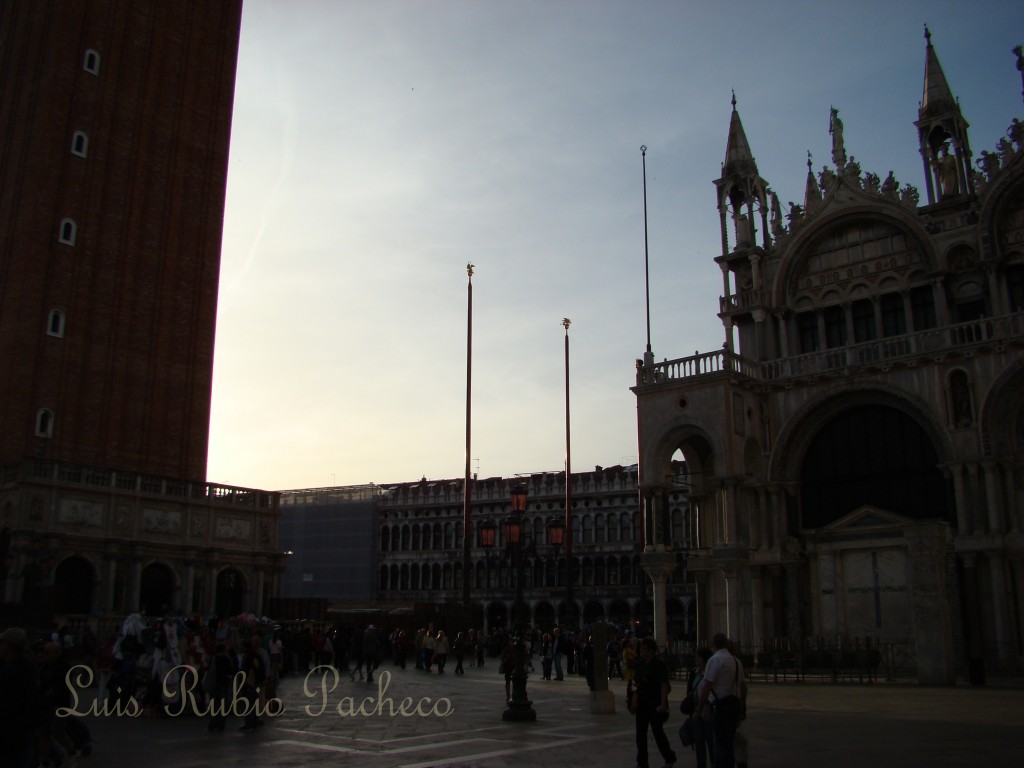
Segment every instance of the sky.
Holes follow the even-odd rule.
[[[868,171],[925,189],[915,122],[922,93],[926,23],[949,83],[969,124],[973,154],[992,149],[1024,107],[1012,48],[1024,41],[1024,7],[1018,2],[951,2],[653,2],[589,0],[245,0],[235,95],[222,256],[208,467],[210,482],[276,490],[463,477],[465,471],[468,302],[467,263],[473,263],[471,470],[481,478],[565,469],[565,333],[561,320],[568,317],[572,471],[636,462],[635,362],[646,348],[644,185],[640,146],[645,144],[651,348],[658,361],[719,349],[726,337],[717,313],[723,278],[714,258],[722,252],[715,189],[725,151],[733,94],[759,170],[784,205],[802,201],[809,151],[815,172],[830,163],[829,107],[843,118],[846,150]]]

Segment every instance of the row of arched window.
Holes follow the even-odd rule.
[[[462,588],[462,564],[458,562],[396,563],[380,565],[378,588],[382,591],[456,590]],[[645,577],[637,557],[633,555],[610,555],[606,557],[573,558],[574,587],[609,587],[642,585]],[[516,566],[507,561],[493,559],[489,561],[476,561],[472,567],[471,588],[485,593],[489,590],[508,590],[515,587]],[[541,558],[528,558],[523,567],[525,589],[549,589],[565,588],[565,559]],[[684,579],[684,570],[678,567],[670,578],[670,583]]]
[[[456,549],[461,543],[464,529],[461,521],[384,524],[381,528],[380,539],[380,550],[384,552],[448,550]],[[573,538],[574,544],[632,543],[637,540],[636,515],[632,512],[610,512],[575,516]],[[547,518],[537,517],[524,519],[524,532],[536,546],[547,546]],[[499,527],[496,533],[495,548],[500,549],[505,546]]]
[[[1024,265],[1014,264],[1006,268],[1005,296],[990,297],[981,280],[965,280],[951,292],[949,310],[951,316],[948,320],[938,316],[933,285],[928,283],[911,287],[905,292],[886,292],[876,297],[859,299],[846,303],[835,303],[811,310],[798,309],[795,319],[799,353],[806,353],[846,346],[935,328],[940,322],[965,323],[996,314],[1005,309],[1016,312],[1024,306]]]

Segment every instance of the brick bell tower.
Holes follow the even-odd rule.
[[[221,241],[235,76],[242,0],[158,2],[154,0],[4,0],[0,10],[0,264],[0,467],[31,458],[192,480],[205,480]]]

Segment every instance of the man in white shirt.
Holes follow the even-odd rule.
[[[701,686],[699,702],[693,716],[699,719],[703,708],[710,700],[714,708],[715,765],[730,768],[735,765],[734,744],[736,729],[743,713],[743,705],[747,690],[742,663],[728,651],[728,639],[719,632],[711,640],[715,651],[706,665],[705,676]]]

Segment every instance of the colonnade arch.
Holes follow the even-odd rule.
[[[50,600],[52,612],[59,613],[90,614],[94,603],[94,589],[97,581],[94,567],[86,558],[76,555],[65,559],[55,568],[53,589]]]

